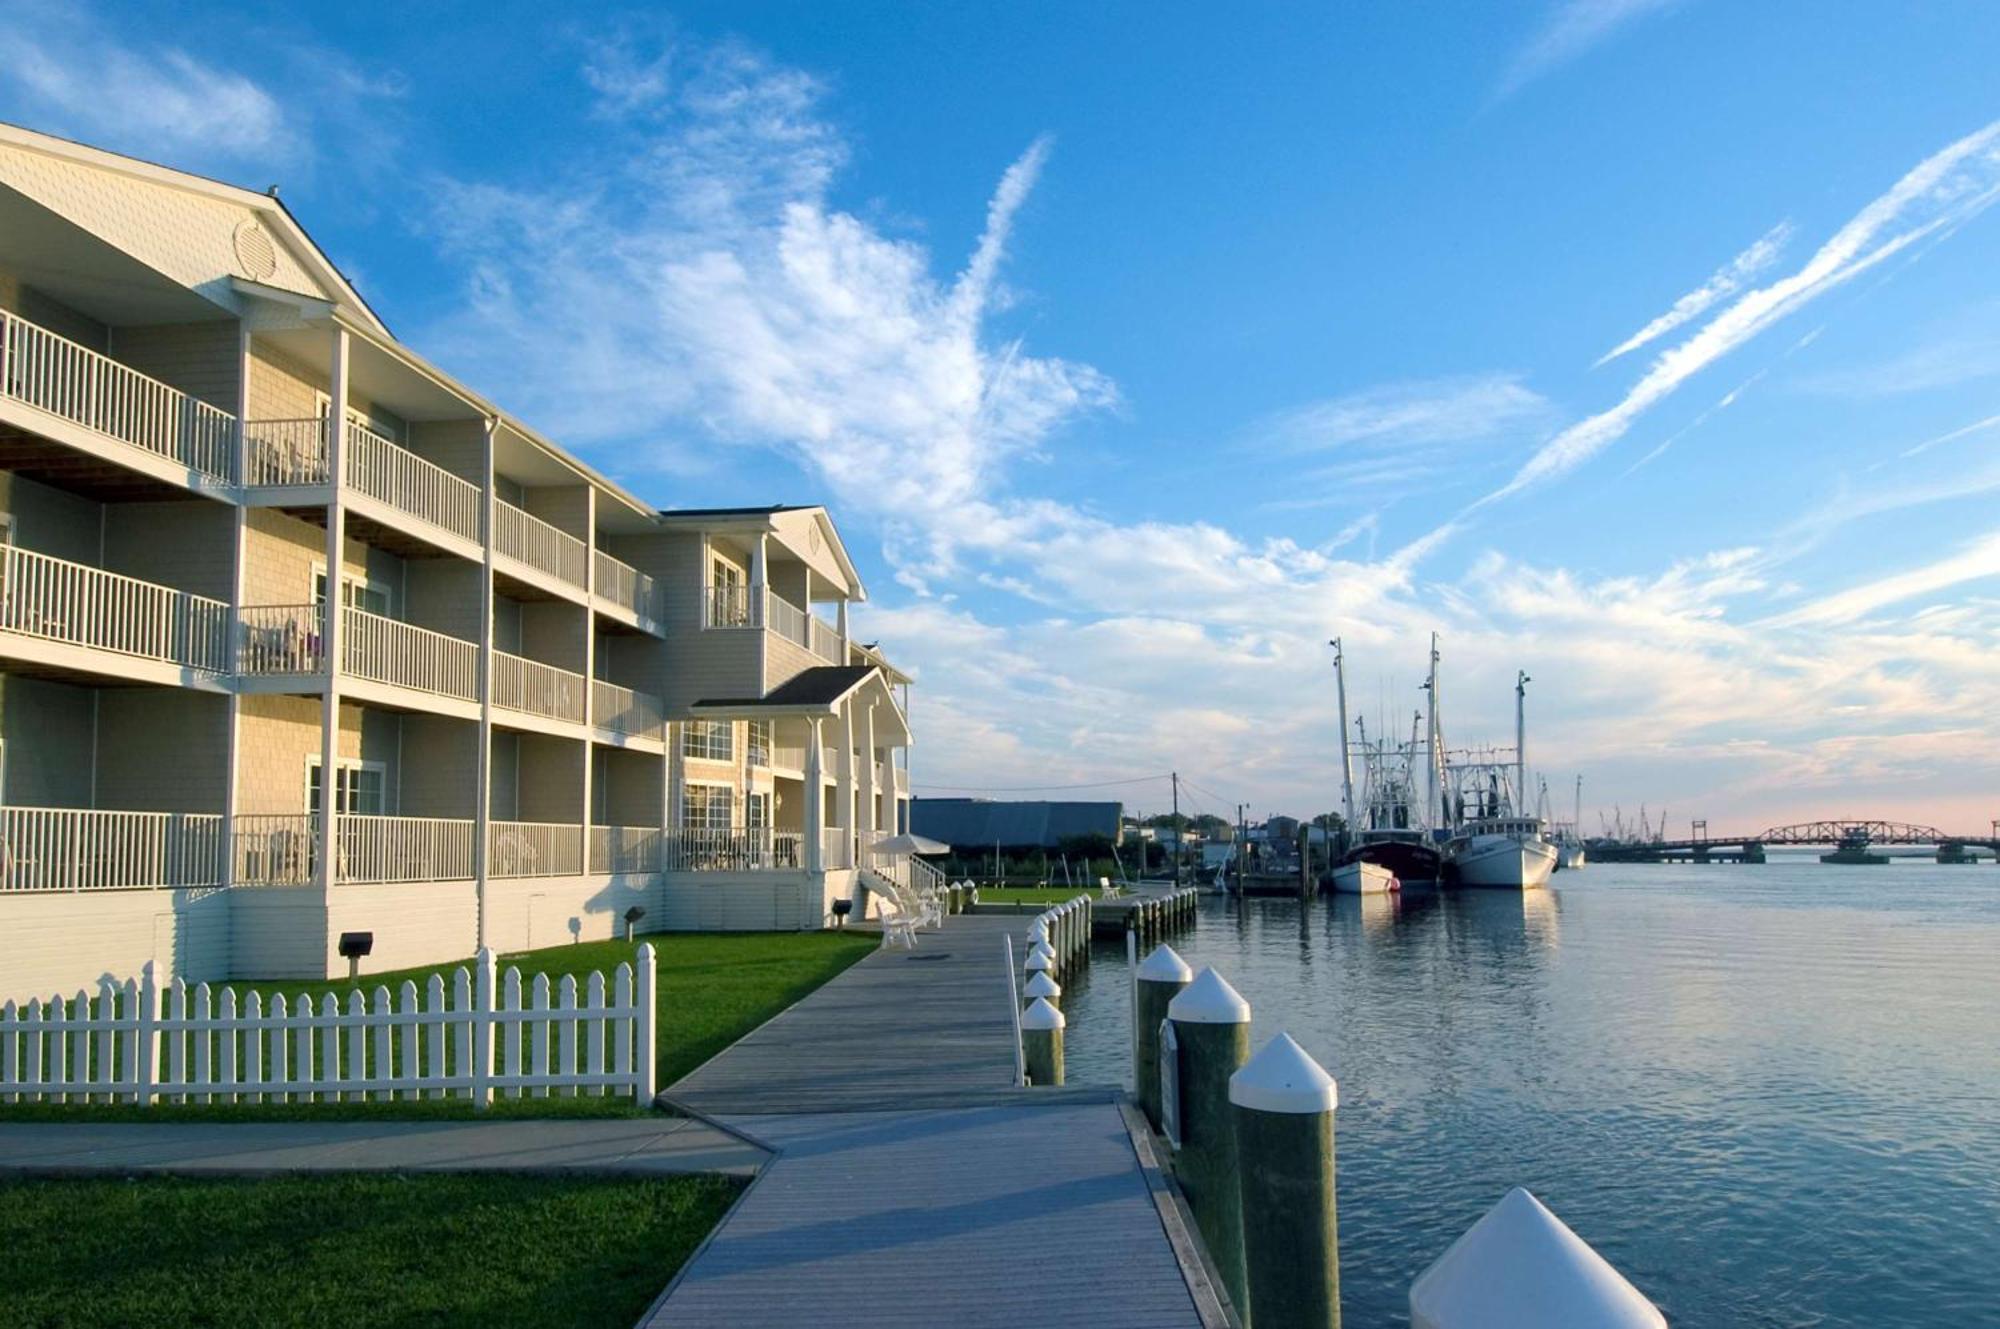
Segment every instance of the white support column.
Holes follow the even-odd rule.
[[[825,871],[823,848],[825,819],[824,810],[824,778],[821,745],[821,720],[816,717],[807,717],[807,745],[804,763],[804,804],[802,815],[805,843],[804,861],[807,872],[816,874]]]
[[[596,489],[586,485],[584,506],[586,554],[586,598],[583,623],[584,637],[583,661],[585,718],[582,768],[581,862],[585,873],[589,871],[589,830],[594,818],[594,773],[595,763],[593,683],[596,678],[596,624],[594,607],[596,594]]]
[[[843,664],[847,663],[848,650],[847,645],[850,639],[849,599],[844,590],[837,604],[837,619],[836,626],[843,658],[838,663]]]
[[[488,946],[486,894],[490,868],[493,721],[492,708],[494,662],[494,533],[497,495],[495,453],[496,417],[487,417],[482,427],[482,494],[480,531],[482,551],[481,592],[478,610],[479,621],[478,692],[480,711],[478,724],[473,856],[476,903],[476,944],[479,949]]]
[[[342,602],[345,509],[344,494],[345,417],[349,393],[350,343],[348,332],[336,324],[331,335],[327,449],[330,492],[326,536],[326,583],[322,630],[326,667],[322,716],[317,885],[328,893],[337,878],[337,793],[339,782],[339,734],[343,623]]]
[[[861,867],[862,863],[856,848],[855,795],[856,783],[854,749],[855,735],[852,699],[842,707],[835,724],[836,741],[840,744],[836,762],[836,822],[844,831],[849,850],[850,866]]]
[[[227,699],[226,738],[226,781],[223,793],[222,852],[222,883],[226,888],[236,886],[236,818],[239,805],[241,696],[233,687]],[[241,611],[244,605],[247,528],[247,514],[239,487],[232,513],[231,613],[226,627],[225,666],[234,680],[240,668]],[[246,427],[250,408],[249,383],[251,363],[251,335],[247,325],[239,322],[236,461],[236,478],[239,486],[248,478]]]
[[[863,709],[859,721],[858,747],[861,768],[858,789],[860,808],[856,820],[859,843],[864,847],[871,846],[878,837],[876,754],[874,739],[874,704],[871,700]]]
[[[751,553],[750,584],[749,594],[759,616],[756,621],[768,626],[769,621],[767,597],[769,593],[768,578],[768,534],[760,532],[756,537]]]

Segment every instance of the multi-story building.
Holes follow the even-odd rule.
[[[909,872],[870,847],[907,823],[908,678],[848,633],[848,607],[865,593],[826,510],[816,506],[659,512],[399,343],[275,198],[19,129],[0,125],[0,912],[0,999],[49,992],[156,964],[186,976],[321,976],[341,970],[339,935],[372,932],[368,970],[614,935],[635,905],[649,928],[814,928],[870,869]]]

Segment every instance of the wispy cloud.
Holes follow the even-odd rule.
[[[1526,84],[1585,53],[1644,16],[1672,8],[1679,0],[1556,0],[1533,36],[1514,56],[1500,80],[1499,95],[1507,96]]]
[[[1969,424],[1932,437],[1913,445],[1901,452],[1899,456],[1905,459],[1919,455],[1936,447],[2000,427],[2000,415],[1992,415]]]
[[[1697,317],[1719,301],[1736,293],[1754,276],[1775,261],[1792,234],[1792,224],[1788,221],[1779,224],[1718,270],[1700,286],[1682,296],[1667,310],[1597,360],[1592,367],[1596,368],[1646,345]]]
[[[1269,416],[1248,431],[1249,443],[1295,453],[1343,449],[1353,445],[1392,446],[1475,443],[1512,435],[1547,418],[1552,408],[1546,398],[1526,387],[1518,374],[1490,373],[1382,385],[1319,401]]]
[[[2000,531],[1993,532],[1941,560],[1841,590],[1768,620],[1776,626],[1825,625],[1851,623],[1874,611],[1968,582],[2000,577]]]
[[[1848,221],[1794,274],[1745,293],[1685,341],[1660,355],[1632,389],[1614,406],[1567,427],[1539,449],[1508,483],[1481,500],[1478,506],[1501,500],[1568,473],[1625,435],[1635,421],[1693,377],[1799,309],[1944,228],[1957,226],[1988,208],[2000,193],[2000,121],[1962,138],[1923,161]]]
[[[1841,398],[1862,399],[1909,395],[2000,376],[2000,336],[1968,336],[1947,338],[1912,348],[1876,364],[1838,368],[1796,378],[1792,386],[1807,392]]]

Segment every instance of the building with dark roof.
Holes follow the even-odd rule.
[[[916,798],[909,805],[913,833],[971,851],[990,850],[994,847],[1055,849],[1078,838],[1100,836],[1115,843],[1121,826],[1122,804],[1115,802],[1049,801],[997,801],[973,798]]]

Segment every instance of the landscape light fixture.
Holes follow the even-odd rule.
[[[338,942],[338,953],[348,960],[349,972],[349,982],[358,979],[358,965],[360,959],[371,954],[373,945],[373,932],[341,932]]]
[[[623,915],[624,927],[624,939],[628,944],[634,939],[634,925],[645,916],[646,911],[642,906],[634,905],[626,910]]]

